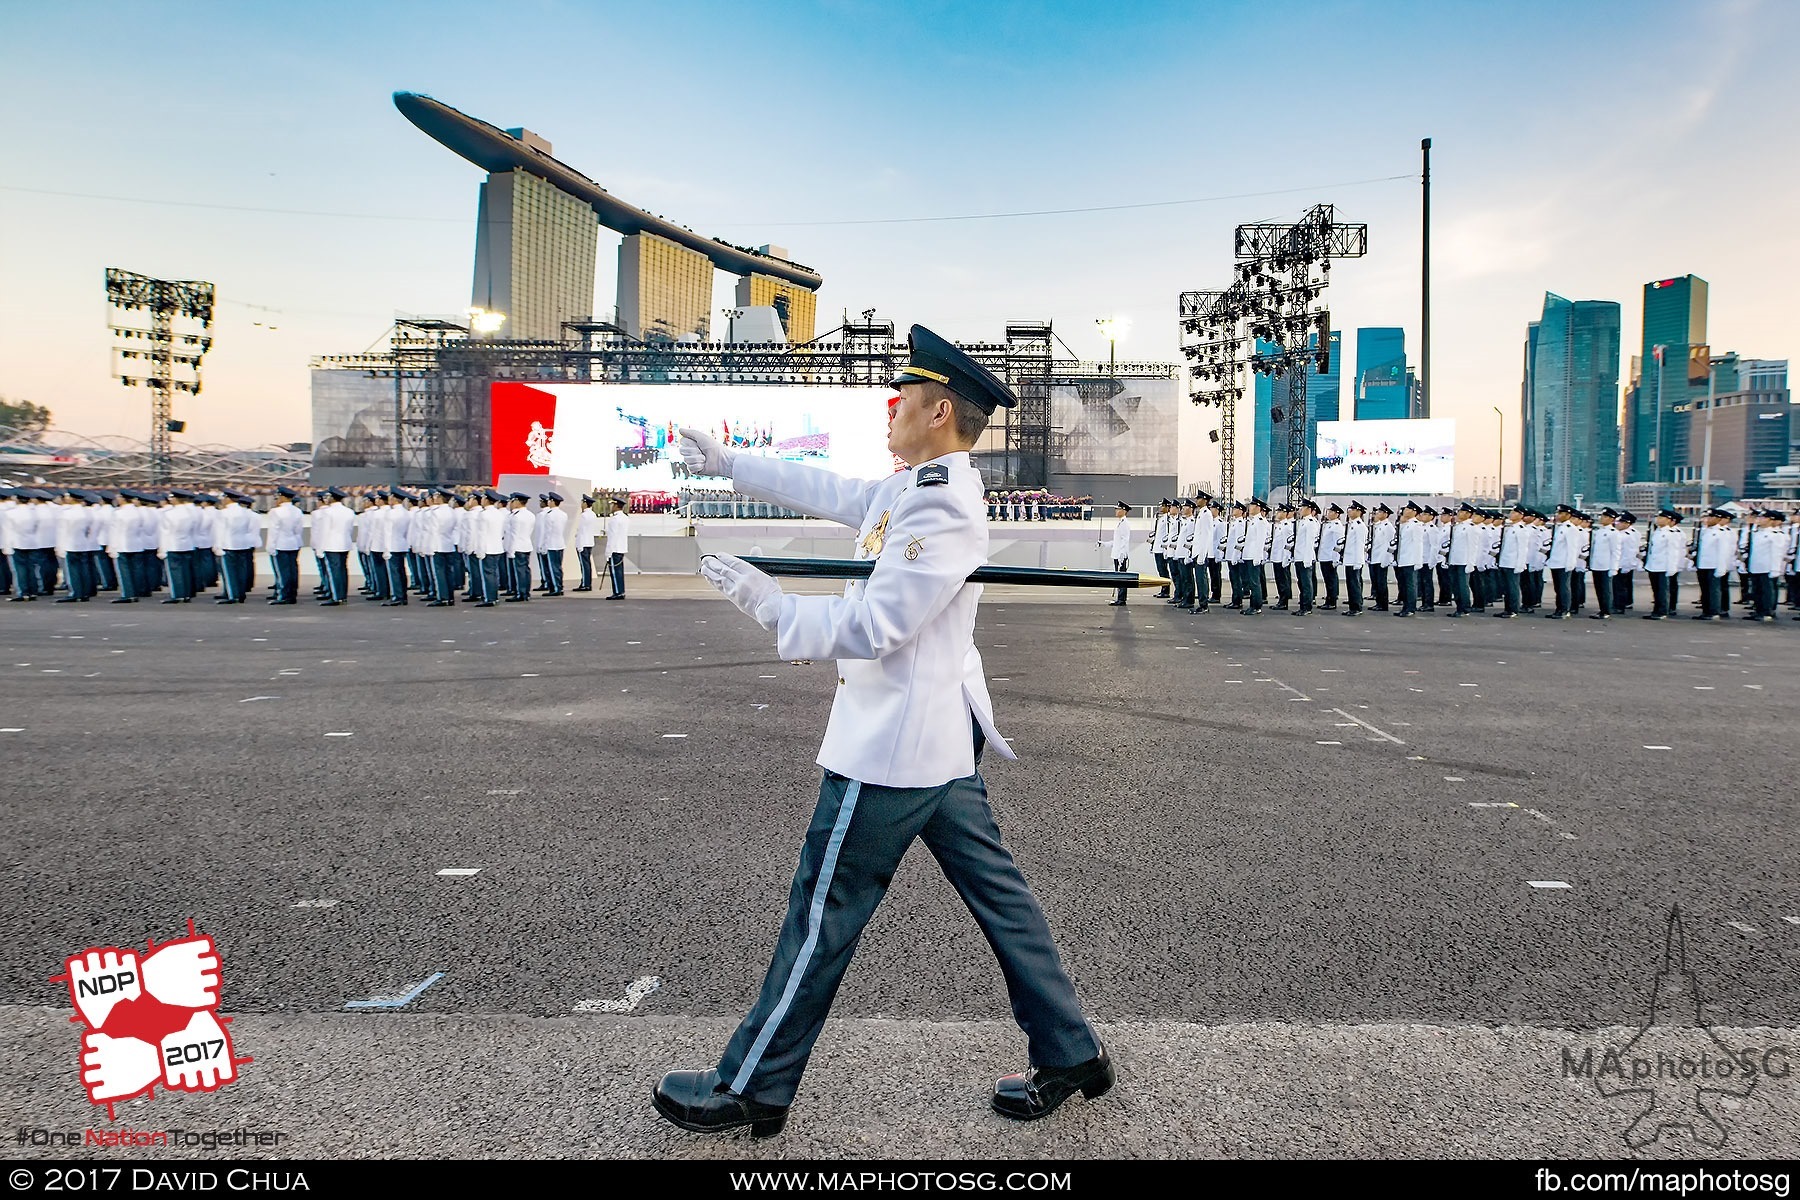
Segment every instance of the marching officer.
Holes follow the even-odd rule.
[[[1111,555],[1115,571],[1124,572],[1128,569],[1131,549],[1131,528],[1129,522],[1130,506],[1123,500],[1119,500],[1114,507],[1117,519],[1112,536]],[[1110,606],[1125,606],[1128,588],[1121,586],[1117,591],[1114,599],[1108,602]]]
[[[1095,1099],[1115,1082],[1112,1062],[1084,1015],[1032,890],[1003,846],[977,765],[984,744],[1015,758],[996,728],[973,634],[980,589],[965,580],[987,558],[980,478],[968,458],[995,407],[1016,403],[1006,386],[962,351],[916,324],[910,332],[911,359],[893,382],[902,395],[889,423],[888,448],[914,468],[873,483],[854,483],[799,464],[732,453],[707,434],[683,430],[682,457],[695,472],[728,476],[740,492],[777,496],[802,511],[859,528],[858,556],[876,562],[870,578],[849,582],[842,596],[786,596],[776,580],[727,555],[703,560],[706,578],[774,637],[781,658],[837,659],[840,685],[818,760],[824,774],[774,955],[759,997],[712,1069],[667,1074],[652,1092],[657,1112],[684,1129],[707,1133],[747,1126],[760,1137],[781,1131],[834,994],[868,921],[911,842],[922,838],[977,920],[1000,963],[1015,1017],[1028,1038],[1029,1070],[998,1080],[990,1102],[997,1113],[1024,1121],[1046,1116],[1077,1092]]]

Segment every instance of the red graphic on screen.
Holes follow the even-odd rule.
[[[489,486],[496,485],[504,475],[549,475],[550,451],[554,434],[557,400],[554,394],[525,384],[497,381],[491,387],[491,459],[493,476]]]
[[[77,1014],[70,1020],[85,1027],[78,1075],[92,1104],[105,1106],[113,1120],[118,1102],[153,1095],[156,1084],[187,1092],[212,1092],[236,1080],[238,1067],[254,1060],[235,1056],[227,1026],[232,1018],[217,1015],[220,999],[220,960],[210,935],[198,935],[190,918],[187,936],[159,945],[147,939],[145,952],[111,946],[86,949],[66,958],[64,972],[50,981],[66,983]]]

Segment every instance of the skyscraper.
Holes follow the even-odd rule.
[[[1587,500],[1610,501],[1618,499],[1620,430],[1618,425],[1621,305],[1608,301],[1573,301],[1547,292],[1541,318],[1528,326],[1522,396],[1524,457],[1521,495],[1524,503],[1542,506],[1571,501],[1578,494]]]
[[[1291,426],[1288,420],[1292,392],[1288,379],[1256,374],[1252,474],[1253,494],[1266,497],[1270,490],[1287,485],[1287,456]],[[1340,419],[1341,331],[1330,331],[1328,370],[1323,373],[1316,371],[1316,357],[1308,371],[1307,394],[1307,455],[1306,490],[1314,490],[1317,478],[1316,450],[1318,421]],[[1277,353],[1277,345],[1257,340],[1256,354]],[[1317,350],[1317,333],[1309,335],[1309,349]],[[1276,408],[1282,409],[1282,420],[1275,421],[1273,415]]]
[[[1636,482],[1669,482],[1673,477],[1675,462],[1674,444],[1677,422],[1668,418],[1675,409],[1706,395],[1707,373],[1704,361],[1707,339],[1708,282],[1691,274],[1647,283],[1643,290],[1644,318],[1639,372],[1626,417],[1625,479]]]
[[[544,180],[521,169],[491,172],[480,188],[472,306],[505,316],[506,322],[499,332],[509,339],[557,339],[563,322],[587,318],[593,309],[598,228],[589,205]],[[509,131],[526,143],[549,152],[549,144],[526,130]]]
[[[1370,327],[1357,329],[1357,357],[1354,400],[1354,420],[1405,419],[1418,415],[1414,410],[1418,390],[1416,376],[1406,363],[1404,329],[1397,327]]]

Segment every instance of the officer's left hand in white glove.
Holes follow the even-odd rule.
[[[729,555],[709,555],[701,561],[701,574],[739,609],[754,619],[765,629],[773,631],[778,624],[780,601],[783,593],[775,579],[739,558]]]

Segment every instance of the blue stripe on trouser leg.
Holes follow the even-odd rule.
[[[1099,1042],[1081,1011],[1074,987],[1062,965],[1041,907],[1002,841],[980,772],[953,782],[919,835],[980,926],[1002,969],[1015,1019],[1027,1036],[1029,1059],[1034,1066],[1073,1066],[1099,1054]]]
[[[791,1103],[832,1001],[862,934],[906,851],[949,787],[895,788],[864,784],[827,773],[809,826],[775,951],[757,1002],[732,1036],[717,1069],[734,1091],[763,1103],[783,1105]]]

